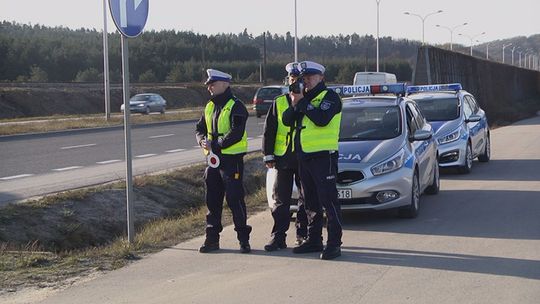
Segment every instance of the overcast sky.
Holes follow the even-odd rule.
[[[443,9],[443,13],[430,16],[425,21],[425,38],[427,43],[442,43],[450,41],[450,31],[437,27],[436,23],[450,28],[468,21],[469,25],[454,30],[454,43],[469,44],[471,40],[456,34],[460,33],[471,36],[486,32],[486,34],[478,37],[482,42],[519,36],[528,36],[540,33],[540,0],[381,0],[380,5],[380,36],[388,36],[418,40],[422,40],[422,23],[420,18],[403,14],[408,11],[422,16]],[[239,33],[246,27],[250,33],[257,35],[267,30],[273,33],[284,34],[289,30],[294,36],[294,0],[231,0],[227,1],[209,0],[186,1],[182,0],[150,0],[150,10],[146,29],[170,29],[208,34],[224,33]],[[376,0],[297,0],[298,10],[298,36],[315,35],[349,34],[355,32],[361,35],[369,34],[376,35],[376,17],[377,7]],[[0,0],[0,20],[51,26],[63,26],[71,28],[94,28],[100,31],[103,27],[103,0]],[[114,31],[114,25],[109,18],[108,31]]]

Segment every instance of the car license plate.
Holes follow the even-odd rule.
[[[338,189],[338,198],[341,199],[352,199],[352,190],[350,189]]]

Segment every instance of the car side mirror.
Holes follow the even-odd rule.
[[[423,130],[417,130],[413,135],[409,137],[409,141],[411,142],[418,141],[423,141],[428,140],[432,138],[432,133],[431,131]]]
[[[481,120],[481,116],[476,114],[472,115],[464,121],[467,123],[472,122],[479,122]]]

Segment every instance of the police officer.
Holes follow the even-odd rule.
[[[293,253],[321,252],[320,259],[333,259],[341,255],[341,239],[342,235],[341,212],[336,185],[338,151],[338,143],[342,104],[339,96],[333,91],[326,88],[324,81],[325,67],[312,61],[305,61],[300,64],[305,90],[299,93],[290,92],[291,106],[283,113],[283,121],[285,125],[292,126],[296,124],[295,149],[299,159],[299,173],[305,197],[305,206],[308,219],[308,233],[307,240],[293,249]],[[326,211],[328,236],[326,246],[322,244],[323,207]]]
[[[298,209],[296,217],[296,241],[298,245],[307,237],[307,219],[303,203],[303,196],[298,175],[298,162],[296,156],[293,151],[294,126],[285,126],[282,121],[283,112],[290,107],[291,102],[289,94],[285,94],[277,97],[271,106],[266,117],[263,138],[263,145],[264,161],[267,168],[273,168],[277,169],[277,173],[273,191],[273,196],[275,203],[271,210],[274,221],[270,242],[263,248],[267,251],[273,251],[286,248],[286,233],[289,227],[290,219],[290,214],[291,196],[293,188],[293,182],[295,182],[299,191]],[[297,62],[287,64],[285,68],[288,73],[288,82],[290,86],[297,81],[300,73]]]
[[[231,75],[217,70],[207,69],[208,78],[205,83],[212,99],[207,103],[203,114],[196,126],[196,137],[197,141],[207,156],[209,164],[204,175],[206,186],[206,200],[208,211],[206,218],[207,223],[206,230],[206,240],[199,250],[202,254],[219,250],[219,234],[223,229],[221,221],[223,202],[225,196],[228,205],[232,212],[234,225],[240,245],[240,253],[247,253],[251,251],[249,240],[251,228],[247,223],[246,205],[244,200],[243,173],[244,168],[243,157],[247,151],[247,134],[245,128],[248,117],[248,113],[244,104],[232,94],[230,87]]]

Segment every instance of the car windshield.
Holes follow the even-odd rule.
[[[401,134],[400,111],[399,106],[391,105],[393,106],[369,107],[354,107],[348,108],[342,112],[342,116],[340,132],[340,141],[380,140],[395,138]]]
[[[459,117],[458,106],[458,98],[454,97],[455,98],[445,98],[421,99],[415,100],[418,106],[428,121],[448,121],[456,119]]]
[[[273,99],[278,96],[282,94],[283,94],[281,89],[279,88],[261,88],[257,93],[257,98],[260,99]]]
[[[132,96],[131,101],[143,101],[150,100],[151,95],[137,95],[133,97]]]

